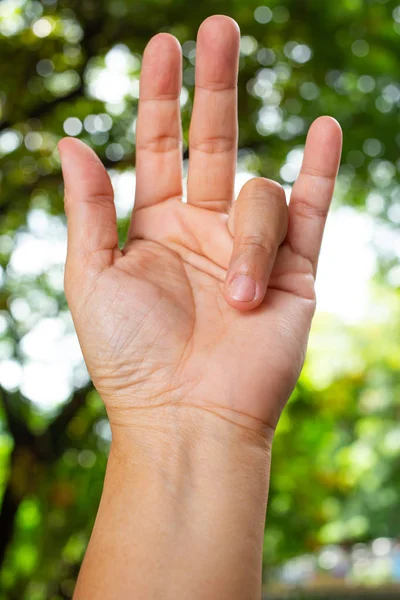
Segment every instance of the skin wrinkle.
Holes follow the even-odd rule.
[[[243,424],[232,418],[225,417],[221,412],[221,408],[213,404],[207,405],[190,404],[183,402],[177,402],[172,404],[176,408],[181,408],[191,410],[203,410],[220,418],[251,433],[260,433],[259,428],[264,429],[270,434],[274,432],[276,428],[269,424],[268,422],[249,415],[248,414],[232,408],[226,408],[225,411],[237,417],[245,417],[247,420],[256,423],[254,428]],[[171,408],[171,405],[168,401],[156,404],[136,405],[133,408],[134,412],[145,412],[149,410]],[[125,427],[130,430],[134,421],[127,421],[120,423],[113,422],[119,427]],[[121,410],[127,410],[127,407],[121,406]]]
[[[316,262],[314,263],[311,259],[304,255],[300,254],[300,252],[296,250],[293,244],[293,242],[288,239],[286,239],[284,243],[285,246],[289,247],[290,251],[292,252],[294,256],[298,256],[305,261],[310,264],[310,270],[308,273],[305,271],[301,271],[302,274],[311,274],[313,275],[314,283],[315,281],[317,268],[317,264]]]
[[[294,210],[301,214],[302,217],[312,220],[316,218],[323,220],[327,218],[328,211],[324,208],[320,208],[311,204],[305,200],[297,198],[294,209],[292,206],[292,210]]]
[[[140,371],[141,366],[145,363],[148,354],[156,344],[161,336],[162,331],[159,331],[156,336],[151,342],[150,345],[146,346],[139,360],[135,365],[136,371]],[[143,327],[145,323],[145,319],[143,322]]]
[[[192,293],[191,295],[193,312],[194,316],[192,329],[186,344],[183,349],[180,361],[179,362],[178,372],[182,373],[191,353],[190,350],[190,346],[193,346],[193,341],[194,333],[196,329],[196,315],[195,294],[184,264],[183,265],[183,270],[185,274],[187,282],[190,287]]]
[[[139,335],[141,331],[146,324],[146,319],[151,313],[158,305],[162,301],[161,297],[149,310],[143,317],[142,321],[139,325],[138,329],[132,332],[132,338],[127,340],[127,347],[129,347],[129,343],[134,341]],[[141,365],[141,361],[136,367],[137,371]],[[110,343],[106,348],[106,350],[112,347]],[[125,323],[121,323],[121,328],[125,327]],[[113,339],[114,335],[113,333],[109,342]],[[115,353],[113,351],[111,354]],[[141,360],[143,363],[143,358]],[[107,352],[104,353],[107,355]],[[120,368],[119,366],[116,368]]]
[[[211,137],[203,138],[200,140],[192,140],[190,146],[191,150],[193,150],[207,154],[217,154],[230,153],[236,146],[236,140],[231,138],[220,136]]]
[[[329,182],[334,183],[336,180],[336,173],[329,174],[327,175],[323,173],[320,169],[313,169],[310,167],[306,167],[302,169],[302,174],[311,177],[320,179],[324,181],[328,180]]]
[[[157,148],[159,147],[161,152],[175,151],[178,150],[180,151],[182,147],[182,141],[181,130],[175,134],[169,134],[157,133],[147,139],[144,139],[143,136],[139,139],[136,145],[136,151],[149,151],[158,152]]]
[[[131,240],[130,244],[140,240],[148,241],[154,244],[158,244],[162,249],[167,249],[176,255],[182,262],[182,264],[186,264],[190,266],[194,266],[188,259],[188,257],[192,251],[190,248],[186,247],[180,242],[173,242],[175,248],[169,244],[165,244],[165,245],[160,242],[148,239],[149,238],[136,238]],[[204,256],[200,248],[198,252],[193,252],[193,254],[197,256],[203,260]],[[222,266],[215,262],[207,258],[211,264],[213,264],[216,268],[224,270]],[[212,272],[203,270],[203,273],[212,277],[216,278]],[[125,250],[125,255],[132,250],[132,246]],[[222,279],[222,273],[220,278],[217,279],[222,282],[225,278]],[[196,239],[193,233],[192,239]],[[166,238],[167,242],[170,238]]]
[[[190,230],[182,215],[181,210],[177,210],[173,213],[183,231],[185,235],[189,237],[189,238],[193,243],[195,250],[193,250],[199,254],[204,255],[202,245],[196,234],[195,230],[191,231]],[[175,244],[179,245],[179,240],[172,240]],[[181,203],[181,206],[185,206],[187,211],[187,204]],[[188,246],[187,249],[191,249]]]
[[[206,252],[202,243],[196,235],[196,230],[191,231],[188,226],[184,218],[185,212],[186,210],[193,211],[199,210],[197,207],[184,203],[179,200],[179,210],[174,211],[174,215],[181,227],[189,236],[189,237],[193,242],[192,247],[183,245],[181,239],[170,234],[166,236],[162,243],[143,236],[134,235],[136,240],[144,239],[159,244],[164,248],[168,248],[176,254],[180,258],[189,261],[185,258],[191,250],[202,258],[206,256]],[[217,267],[225,271],[226,271],[226,266],[214,259],[207,257],[208,260]],[[126,254],[130,251],[135,240],[131,238],[124,250],[124,254]],[[227,226],[226,228],[226,232],[233,241],[233,237]],[[137,212],[142,211],[142,208],[134,213],[137,219]],[[167,243],[168,241],[172,242],[173,246]],[[211,275],[213,273],[207,273]]]

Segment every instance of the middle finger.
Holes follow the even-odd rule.
[[[215,16],[207,19],[200,27],[197,40],[195,97],[189,139],[188,203],[212,210],[221,211],[228,211],[233,198],[237,155],[237,138],[238,134],[237,115],[237,82],[240,35],[238,24],[227,16]]]

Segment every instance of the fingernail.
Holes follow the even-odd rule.
[[[239,275],[234,278],[229,287],[229,292],[232,298],[235,300],[243,302],[249,302],[253,301],[256,295],[256,284],[254,280],[250,277],[246,275]]]

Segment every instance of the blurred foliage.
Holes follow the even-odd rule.
[[[61,175],[56,143],[65,133],[76,135],[93,146],[118,182],[118,173],[131,174],[135,151],[134,139],[141,55],[149,37],[163,30],[178,36],[184,51],[184,88],[181,99],[184,133],[186,141],[193,97],[196,30],[204,18],[215,13],[229,14],[239,22],[242,34],[239,85],[240,169],[277,179],[290,188],[309,124],[322,113],[336,116],[345,131],[345,144],[335,201],[370,213],[376,221],[393,228],[400,222],[399,103],[398,54],[400,30],[400,5],[390,0],[266,0],[205,0],[189,3],[185,0],[3,0],[0,4],[0,168],[0,357],[3,367],[0,390],[0,556],[3,566],[0,577],[0,599],[36,600],[70,598],[95,515],[105,469],[109,434],[101,402],[77,366],[67,401],[60,401],[55,385],[53,408],[42,410],[16,382],[19,368],[27,363],[27,333],[41,322],[67,318],[60,263],[24,273],[16,257],[19,246],[47,214],[55,241],[64,229]],[[276,437],[264,559],[268,565],[326,542],[350,542],[384,535],[399,536],[400,472],[400,327],[395,248],[388,247],[380,258],[380,269],[375,286],[376,301],[386,315],[362,326],[348,326],[322,315],[315,324],[308,362]],[[128,210],[119,210],[121,238],[126,230]]]

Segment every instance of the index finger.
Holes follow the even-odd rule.
[[[317,269],[318,259],[325,225],[333,193],[340,161],[342,144],[342,132],[340,126],[336,120],[330,117],[320,117],[311,125],[307,138],[303,161],[299,176],[293,188],[289,206],[289,224],[287,240],[293,251],[310,261],[315,275]]]

